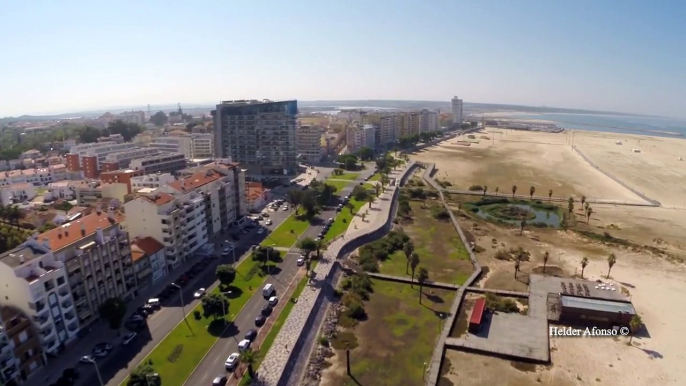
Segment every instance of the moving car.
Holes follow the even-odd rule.
[[[250,329],[245,335],[245,339],[252,341],[255,339],[258,333],[257,330],[253,329]]]
[[[304,259],[302,258],[298,258],[296,262],[297,266],[303,266],[304,264]]]
[[[113,348],[111,344],[110,343],[102,342],[95,345],[94,349],[99,350],[104,350],[111,351]]]
[[[132,333],[127,333],[122,339],[122,344],[125,345],[127,345],[138,335],[134,332],[130,332]]]
[[[194,294],[194,298],[197,299],[198,299],[204,296],[206,292],[205,288],[199,288]]]
[[[239,351],[244,351],[250,348],[251,344],[251,341],[246,339],[244,339],[239,342],[238,347]]]
[[[103,358],[107,356],[109,352],[107,350],[103,349],[95,349],[93,352],[93,357],[99,358]]]
[[[267,219],[265,223],[265,225],[268,225],[266,226],[272,225],[272,221],[271,219]]]
[[[225,369],[229,371],[233,371],[236,367],[239,361],[239,354],[237,353],[232,353],[227,359],[225,362]]]

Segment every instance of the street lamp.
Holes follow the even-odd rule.
[[[96,362],[93,358],[86,358],[86,361],[94,365],[96,373],[97,376],[101,386],[104,386],[104,384],[100,374],[98,366]]]
[[[185,308],[184,305],[182,291],[183,293],[181,286],[178,285],[174,283],[169,284],[179,290],[179,292],[183,319],[186,323],[188,327],[192,334],[193,335],[195,334],[194,333],[186,318]]]
[[[235,243],[231,242],[230,242],[227,240],[224,241],[226,245],[231,247],[232,249],[232,266],[234,265],[236,261],[235,250]]]

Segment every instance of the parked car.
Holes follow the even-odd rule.
[[[95,345],[95,349],[105,350],[110,351],[114,348],[113,347],[110,343],[104,342],[102,342]]]
[[[261,327],[265,323],[267,318],[265,316],[261,315],[260,315],[255,318],[255,325],[259,327]]]
[[[229,256],[233,250],[234,249],[233,246],[228,246],[230,247],[225,247],[222,252],[222,256]]]
[[[218,375],[218,376],[214,378],[212,385],[213,386],[224,386],[226,385],[228,380],[227,376],[223,375]]]
[[[237,353],[232,353],[227,359],[225,362],[225,369],[228,371],[233,371],[236,367],[239,361],[239,354]]]
[[[257,232],[258,236],[259,235],[264,233],[264,228],[259,228]]]
[[[257,330],[253,329],[250,329],[245,335],[245,339],[252,341],[255,339],[258,333]]]
[[[93,356],[87,355],[86,356],[82,356],[79,360],[80,363],[85,363],[89,364],[93,362],[95,360]]]
[[[262,212],[262,216],[265,217],[270,217],[268,213],[269,212]]]
[[[197,299],[198,299],[204,296],[206,292],[205,288],[199,288],[194,294],[194,298]]]
[[[265,225],[266,225],[268,226],[273,224],[271,223],[273,223],[271,219],[267,219],[265,223]]]
[[[269,316],[272,313],[273,309],[271,305],[267,304],[264,306],[263,307],[261,311],[261,314],[265,316]]]
[[[268,301],[271,306],[276,306],[278,303],[278,297],[274,296],[271,296]]]
[[[304,259],[302,258],[298,258],[296,262],[297,266],[300,266],[304,265]]]
[[[122,343],[123,345],[127,345],[133,341],[137,335],[135,332],[130,332],[132,333],[127,333],[122,339]]]
[[[98,358],[103,358],[107,356],[109,352],[107,351],[109,350],[101,349],[94,349],[92,355],[93,353],[93,357]]]
[[[79,378],[80,374],[77,368],[68,368],[64,370],[61,377],[71,382],[73,382],[77,379]]]
[[[244,351],[250,348],[251,344],[251,341],[246,339],[244,339],[239,342],[238,347],[239,351]]]

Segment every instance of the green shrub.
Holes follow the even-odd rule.
[[[366,312],[362,303],[360,302],[354,302],[347,308],[346,313],[349,317],[354,319],[361,320],[365,318],[366,316]]]
[[[325,336],[319,336],[318,341],[319,344],[325,347],[328,347],[329,345],[329,339]]]
[[[198,320],[200,320],[202,316],[201,317],[201,312],[198,310],[194,310],[193,314],[195,319]]]
[[[515,301],[509,298],[502,298],[498,296],[491,293],[486,293],[486,307],[492,311],[510,313],[518,313],[519,309]]]
[[[169,362],[174,363],[179,359],[183,350],[183,345],[178,345],[174,347],[174,348],[167,358]]]
[[[502,204],[507,203],[510,201],[506,198],[500,197],[501,198],[495,197],[487,197],[473,203],[473,205],[480,206],[490,205],[495,204]]]
[[[479,212],[479,208],[477,207],[471,207],[470,210],[471,211],[474,213],[478,213]]]
[[[469,188],[470,191],[482,191],[484,190],[482,186],[480,185],[471,185]]]

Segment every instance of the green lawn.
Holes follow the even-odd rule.
[[[351,197],[350,201],[353,205],[353,211],[351,214],[349,208],[345,207],[339,212],[329,230],[325,236],[325,241],[327,242],[331,240],[335,237],[344,233],[347,229],[354,216],[359,210],[363,206],[368,203],[365,201],[358,201]]]
[[[424,362],[429,362],[443,321],[438,316],[439,311],[448,313],[455,295],[454,291],[424,288],[423,293],[422,304],[419,304],[418,287],[411,288],[410,285],[372,279],[373,289],[370,298],[364,305],[368,318],[350,329],[344,329],[338,337],[354,335],[353,339],[359,346],[350,350],[351,370],[358,382],[344,375],[335,375],[329,384],[336,386],[370,385],[393,386],[413,386],[423,384]],[[333,348],[340,347],[335,337],[331,342]],[[345,369],[344,358],[341,364]],[[339,355],[341,359],[346,355]]]
[[[469,255],[458,234],[449,220],[438,220],[432,217],[430,206],[435,205],[441,205],[436,203],[429,203],[425,209],[421,208],[421,202],[411,201],[410,203],[412,210],[411,214],[413,221],[407,224],[403,224],[403,228],[414,243],[415,251],[420,257],[420,265],[428,270],[430,280],[455,284],[463,284],[473,271],[473,267],[470,260]],[[380,273],[399,276],[411,276],[411,273],[406,273],[407,260],[404,252],[400,250],[391,255],[388,259],[382,262],[380,266]]]
[[[310,225],[308,221],[299,219],[293,214],[275,229],[264,239],[260,245],[265,246],[270,246],[290,248]]]
[[[325,180],[325,184],[334,186],[336,189],[336,195],[340,194],[341,191],[350,183],[349,181],[341,180],[334,180],[328,179],[330,180]]]
[[[343,180],[347,180],[351,181],[355,179],[359,176],[360,173],[344,173],[340,175],[331,174],[329,178],[332,179]]]
[[[377,173],[373,175],[369,180],[370,181],[379,181],[381,178],[381,174],[379,173]]]
[[[199,305],[189,312],[186,318],[188,325],[183,322],[176,326],[149,355],[142,362],[152,361],[155,371],[161,375],[165,386],[182,385],[218,338],[224,328],[222,324],[210,325],[213,317],[196,319],[193,314],[196,309],[202,314],[202,305]],[[260,263],[253,261],[248,256],[237,268],[237,276],[230,290],[235,294],[229,297],[229,310],[227,320],[233,320],[254,293],[259,290],[266,277],[259,274],[261,270]],[[218,294],[220,289],[216,287],[213,292]],[[280,251],[282,259],[286,253]],[[120,384],[125,385],[129,378]],[[277,264],[270,262],[270,267]],[[189,325],[193,332],[189,329]]]

